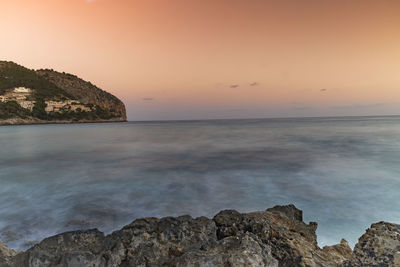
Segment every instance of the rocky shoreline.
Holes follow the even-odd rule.
[[[0,126],[7,126],[30,125],[51,124],[69,124],[90,123],[104,123],[123,122],[127,122],[127,120],[126,119],[118,118],[106,120],[82,120],[78,121],[60,120],[54,120],[50,121],[42,120],[35,118],[24,119],[20,118],[12,118],[4,120],[0,120]]]
[[[373,224],[360,239],[353,251],[345,240],[334,246],[318,247],[316,234],[317,222],[303,223],[302,212],[293,205],[287,206],[276,206],[265,211],[242,213],[232,210],[221,211],[212,220],[205,217],[193,218],[189,216],[138,219],[121,229],[106,236],[96,229],[63,233],[46,239],[24,252],[17,252],[0,243],[0,267],[21,266],[41,267],[48,266],[71,266],[76,267],[91,266],[95,267],[106,266],[237,266],[342,266],[400,266],[400,225],[383,222]]]

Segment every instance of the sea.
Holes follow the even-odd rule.
[[[0,241],[15,249],[26,249],[46,237],[67,231],[82,229],[97,228],[107,233],[117,230],[137,218],[185,215],[212,217],[222,209],[235,209],[241,212],[259,211],[278,205],[293,204],[303,212],[305,222],[318,221],[318,246],[337,244],[343,237],[353,246],[371,224],[382,220],[400,224],[400,116],[383,117],[350,117],[182,121],[8,126],[0,126]]]

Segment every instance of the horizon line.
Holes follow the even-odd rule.
[[[185,122],[208,121],[215,121],[238,120],[264,120],[293,119],[318,119],[341,118],[355,118],[378,117],[400,117],[400,114],[392,114],[390,115],[354,115],[332,116],[306,116],[300,117],[302,116],[288,117],[260,117],[238,118],[222,118],[190,119],[176,119],[154,120],[127,120],[126,122],[140,123],[153,122]]]

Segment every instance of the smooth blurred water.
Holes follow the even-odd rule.
[[[15,126],[0,126],[0,240],[14,248],[25,249],[35,241],[63,231],[96,227],[107,232],[113,231],[139,217],[189,214],[193,216],[212,216],[222,209],[236,209],[242,212],[264,210],[277,204],[293,203],[304,212],[305,221],[318,221],[319,246],[338,243],[343,236],[353,245],[371,223],[384,220],[400,224],[400,117],[360,117],[355,118],[236,120],[173,122]]]

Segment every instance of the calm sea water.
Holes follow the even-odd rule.
[[[222,209],[236,209],[242,212],[264,210],[277,204],[293,203],[304,212],[305,221],[318,221],[319,246],[338,243],[343,236],[353,245],[371,223],[384,220],[400,224],[400,117],[360,117],[355,118],[236,120],[212,121],[132,123],[23,126],[0,126],[0,240],[14,248],[25,249],[38,240],[63,231],[96,227],[107,232],[113,231],[139,217],[189,214],[193,216],[212,216]]]

